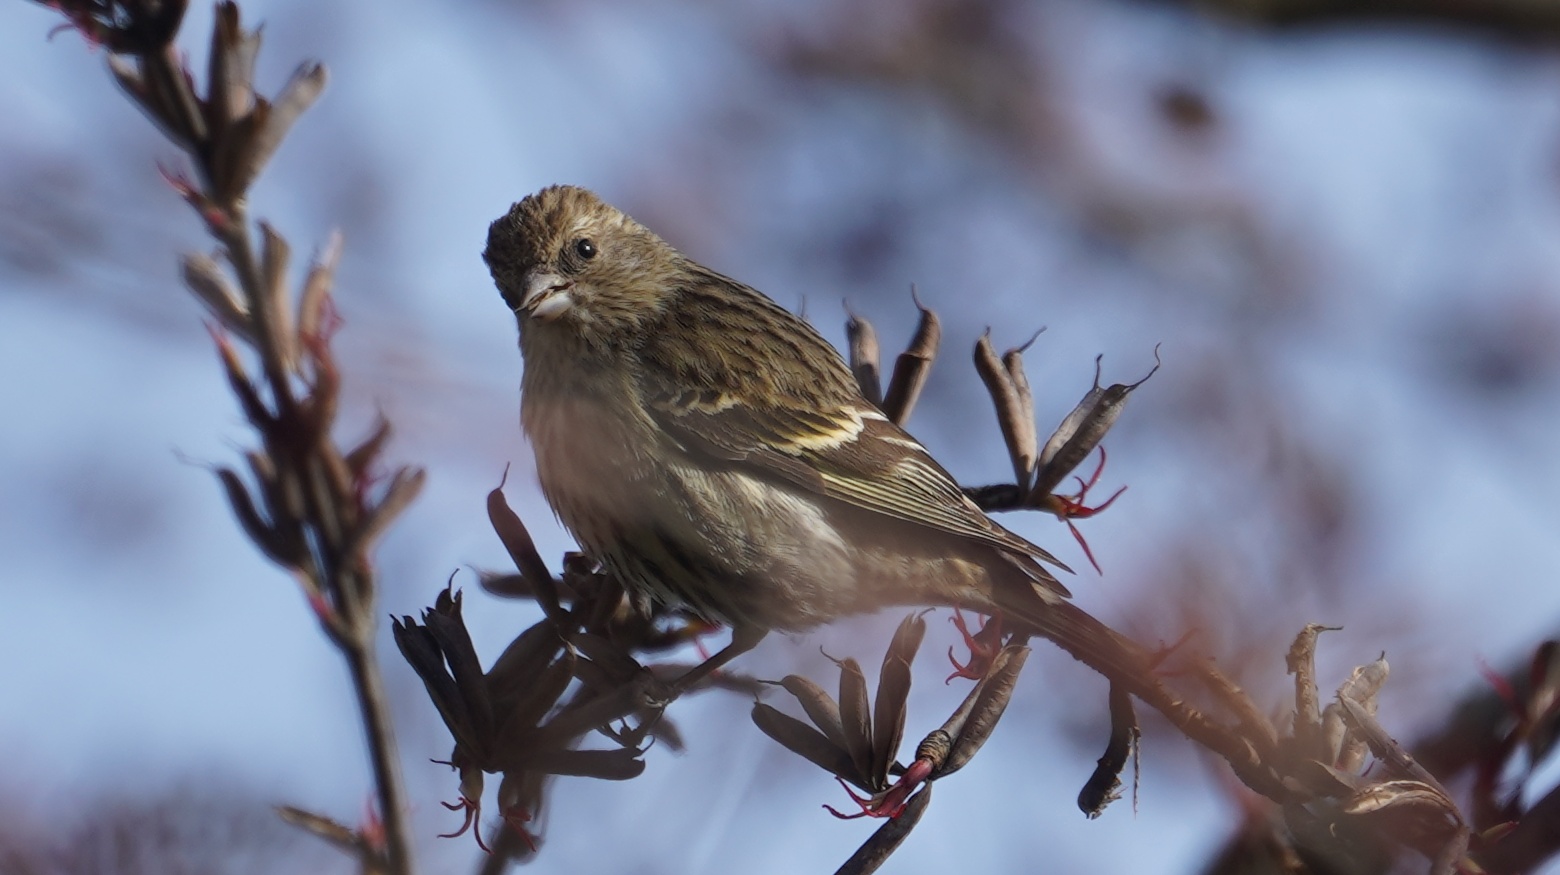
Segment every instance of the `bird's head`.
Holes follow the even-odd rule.
[[[523,335],[533,332],[568,332],[593,345],[623,343],[661,310],[668,296],[675,293],[678,253],[649,230],[587,190],[572,186],[551,186],[525,198],[491,224],[484,258],[504,299],[516,315]]]

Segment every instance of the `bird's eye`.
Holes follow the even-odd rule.
[[[596,246],[590,239],[580,239],[575,242],[574,247],[575,251],[580,258],[587,260],[594,258],[598,251]]]

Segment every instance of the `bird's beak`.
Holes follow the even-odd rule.
[[[552,321],[569,308],[573,302],[571,293],[575,283],[554,272],[537,271],[527,273],[523,278],[523,292],[517,312],[523,312],[536,319],[543,321]]]

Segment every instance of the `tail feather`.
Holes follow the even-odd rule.
[[[1045,638],[1110,680],[1115,692],[1126,692],[1156,710],[1191,739],[1223,755],[1243,781],[1255,788],[1280,788],[1274,792],[1283,792],[1276,774],[1261,759],[1250,738],[1188,704],[1180,694],[1162,683],[1155,671],[1163,655],[1152,652],[1116,632],[1070,601],[1052,598],[1046,590],[1028,586],[997,586],[991,597],[996,609],[1023,631]],[[1214,675],[1197,671],[1206,680]]]
[[[1152,705],[1162,703],[1168,695],[1153,674],[1154,658],[1142,647],[1116,632],[1070,601],[1039,598],[1034,590],[1028,587],[998,587],[996,604],[1006,618],[1024,630],[1051,641],[1076,659],[1105,676],[1114,683]]]

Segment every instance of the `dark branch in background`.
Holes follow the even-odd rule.
[[[1520,665],[1504,675],[1487,674],[1487,687],[1454,705],[1443,729],[1413,746],[1417,761],[1448,780],[1465,773],[1472,776],[1472,801],[1469,805],[1476,830],[1498,837],[1478,859],[1491,872],[1521,872],[1533,870],[1560,855],[1560,787],[1554,787],[1526,807],[1522,800],[1529,795],[1541,767],[1560,750],[1560,641],[1542,641]]]
[[[1523,40],[1553,40],[1560,36],[1560,5],[1539,0],[1359,0],[1200,0],[1197,9],[1274,27],[1380,24],[1446,25],[1484,30],[1497,35]]]
[[[376,585],[369,552],[391,521],[412,501],[423,483],[423,471],[403,467],[382,473],[378,460],[391,428],[381,420],[366,439],[351,448],[338,447],[333,437],[341,381],[329,344],[338,323],[329,299],[339,242],[333,239],[307,274],[295,302],[288,279],[290,247],[280,233],[265,223],[253,224],[247,213],[247,193],[294,123],[322,92],[327,75],[320,64],[303,63],[272,100],[253,88],[260,34],[243,28],[236,4],[218,3],[203,95],[174,45],[185,9],[183,0],[48,1],[88,40],[107,49],[109,67],[123,90],[191,161],[195,178],[164,170],[169,182],[196,212],[220,247],[214,255],[185,255],[184,280],[213,318],[211,329],[228,381],[260,443],[246,455],[248,478],[225,466],[216,472],[245,531],[264,554],[298,579],[324,631],[346,660],[366,735],[379,810],[357,831],[290,808],[287,818],[357,853],[364,872],[411,873],[412,865],[405,819],[406,808],[384,688],[374,655]],[[259,376],[251,376],[241,345],[259,362]]]

